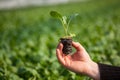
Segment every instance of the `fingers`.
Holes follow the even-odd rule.
[[[78,42],[72,42],[72,45],[77,51],[84,50],[84,47]]]
[[[57,47],[57,49],[59,49],[62,54],[62,52],[63,47],[62,43],[59,43]]]
[[[58,59],[58,61],[63,64],[64,64],[64,57],[63,59],[64,56],[62,52],[63,46],[61,43],[59,43],[56,50],[56,55]]]
[[[65,65],[65,60],[66,62],[65,58],[69,56],[64,54],[63,53],[62,51],[63,47],[62,43],[59,43],[56,50],[56,55],[58,59],[59,62],[63,65]],[[76,42],[72,42],[72,46],[78,51],[81,51],[86,50],[84,48],[80,43]]]

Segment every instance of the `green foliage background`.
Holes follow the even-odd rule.
[[[94,61],[119,66],[120,64],[120,5],[120,1],[118,0],[100,0],[94,1],[95,0],[91,1],[72,3],[59,5],[40,7],[13,10],[5,11],[0,11],[0,80],[90,80],[88,77],[81,75],[76,74],[67,70],[60,65],[57,60],[55,52],[60,37],[64,36],[64,32],[61,23],[55,19],[51,18],[49,14],[50,10],[55,10],[59,12],[64,15],[68,16],[74,13],[79,13],[79,16],[75,19],[74,19],[70,25],[70,29],[71,33],[76,33],[77,37],[76,36],[73,40],[81,43],[86,49],[91,57]]]

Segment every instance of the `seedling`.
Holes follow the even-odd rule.
[[[55,11],[51,11],[50,14],[51,16],[60,20],[64,29],[65,36],[61,38],[60,37],[61,42],[63,45],[64,46],[62,52],[63,50],[63,53],[67,54],[72,53],[72,37],[75,37],[77,35],[73,34],[72,34],[68,32],[69,30],[69,26],[72,19],[78,15],[79,14],[74,14],[69,17],[65,16],[63,16],[59,13]]]
[[[77,35],[69,33],[68,31],[71,20],[79,14],[74,14],[69,17],[65,16],[63,16],[59,13],[55,11],[51,11],[50,14],[51,16],[60,20],[63,26],[65,35],[64,38],[76,37],[75,36]]]

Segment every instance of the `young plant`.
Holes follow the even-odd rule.
[[[63,53],[67,54],[72,53],[72,37],[75,37],[77,35],[73,34],[72,34],[68,32],[69,30],[69,26],[72,19],[78,15],[78,14],[71,15],[70,17],[64,16],[63,16],[59,13],[55,11],[51,11],[50,14],[51,16],[60,20],[62,24],[64,29],[65,35],[64,37],[60,38],[60,40],[63,45],[63,51],[62,49]]]
[[[78,15],[79,14],[74,14],[69,17],[65,16],[63,16],[59,13],[55,11],[51,11],[50,14],[51,16],[60,20],[63,26],[65,35],[64,38],[69,38],[77,36],[74,34],[72,34],[68,32],[69,30],[69,26],[72,19]]]

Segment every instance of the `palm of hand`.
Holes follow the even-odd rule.
[[[84,74],[84,71],[86,71],[88,67],[88,62],[90,62],[90,58],[86,51],[81,45],[77,43],[73,43],[73,47],[77,48],[76,49],[76,52],[74,54],[70,55],[66,55],[62,53],[62,50],[63,46],[61,43],[58,47],[57,52],[57,56],[60,63],[64,66],[72,71],[76,72],[80,72]]]

